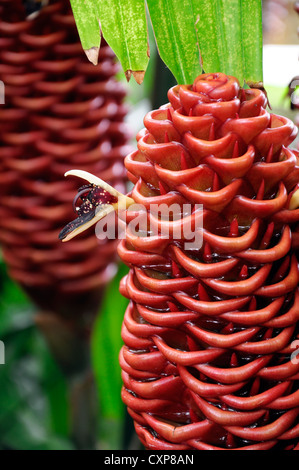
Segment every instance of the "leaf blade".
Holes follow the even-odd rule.
[[[244,81],[248,81],[255,82],[262,81],[263,77],[262,68],[263,68],[262,53],[263,48],[262,25],[262,11],[261,0],[256,0],[252,1],[246,0],[211,0],[203,2],[199,0],[193,0],[193,7],[197,20],[196,26],[198,33],[198,37],[203,64],[204,71],[208,73],[213,73],[220,72],[237,77],[242,85]]]
[[[120,61],[128,79],[133,74],[138,84],[142,82],[149,58],[147,20],[146,22],[145,3],[147,5],[158,48],[161,58],[179,83],[191,84],[202,71],[202,67],[207,74],[220,72],[237,77],[243,86],[243,82],[263,82],[263,70],[262,49],[263,45],[262,30],[262,0],[189,0],[85,0],[71,0],[83,47],[97,47],[99,39],[96,23],[100,21],[103,36]],[[89,22],[84,21],[89,14]],[[94,56],[92,48],[89,53]]]
[[[132,72],[136,80],[141,82],[149,61],[149,52],[146,13],[144,0],[96,0],[96,6],[97,12],[103,36],[113,50],[120,61],[128,79],[130,78]]]
[[[85,51],[87,51],[99,48],[101,41],[100,30],[97,13],[95,6],[94,0],[85,0],[83,3],[82,0],[70,0],[70,1],[74,16],[82,46]]]
[[[244,80],[247,82],[263,82],[263,41],[262,18],[262,5],[261,0],[242,0],[242,32],[243,48],[245,52]]]
[[[149,12],[159,52],[161,58],[174,75],[178,83],[192,83],[195,77],[201,73],[200,57],[194,21],[194,16],[192,8],[192,2],[189,0],[147,0]]]

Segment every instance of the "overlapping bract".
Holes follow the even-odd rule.
[[[132,268],[121,284],[121,293],[130,300],[124,319],[122,334],[124,345],[120,354],[123,382],[122,397],[134,422],[141,442],[149,449],[299,449],[299,362],[295,352],[298,347],[299,275],[296,253],[298,249],[298,235],[295,231],[299,218],[299,209],[290,209],[290,201],[299,181],[298,151],[288,148],[298,131],[288,118],[268,113],[265,94],[257,89],[241,89],[236,79],[220,74],[207,74],[198,77],[192,86],[177,86],[168,91],[169,103],[145,116],[145,129],[137,135],[138,149],[126,157],[125,164],[134,186],[132,197],[149,208],[152,203],[203,204],[203,212],[198,216],[203,217],[203,244],[199,249],[186,250],[183,238],[179,240],[161,236],[139,237],[128,229],[127,236],[119,245],[119,255]],[[149,210],[148,217],[155,218]]]
[[[128,152],[128,134],[123,120],[127,110],[123,103],[125,92],[123,86],[115,78],[118,69],[113,52],[103,41],[97,67],[89,63],[82,49],[70,5],[68,0],[51,1],[39,14],[27,20],[22,0],[0,0],[0,79],[5,83],[5,104],[0,106],[0,241],[11,276],[23,286],[43,308],[61,313],[77,313],[97,307],[102,288],[111,278],[115,271],[116,242],[112,240],[102,246],[92,233],[64,245],[57,239],[61,228],[74,217],[71,203],[77,188],[72,178],[64,179],[64,173],[72,168],[90,171],[124,191],[125,173],[122,159]]]

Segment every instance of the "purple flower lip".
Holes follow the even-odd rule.
[[[68,223],[59,234],[59,239],[62,240],[69,234],[79,227],[84,225],[95,217],[98,206],[106,206],[117,203],[117,197],[111,194],[106,190],[94,184],[88,184],[90,185],[85,185],[79,188],[78,192],[74,199],[73,204],[74,212],[79,216],[74,220]],[[77,206],[77,202],[81,199],[82,203],[80,206]]]
[[[104,181],[88,172],[81,170],[70,170],[64,175],[78,177],[88,182],[80,187],[73,201],[73,207],[74,211],[77,215],[76,219],[68,223],[61,231],[58,238],[63,241],[67,241],[86,230],[111,212],[116,211],[120,208],[125,209],[135,202],[129,197],[124,195]],[[76,205],[80,199],[82,201],[81,205]]]

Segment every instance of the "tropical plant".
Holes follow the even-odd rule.
[[[124,202],[130,209],[119,215],[128,223],[126,239],[119,244],[119,255],[130,268],[120,287],[122,294],[130,300],[123,323],[122,336],[124,343],[120,356],[123,384],[122,397],[134,421],[137,434],[146,448],[163,450],[198,449],[298,449],[299,425],[298,362],[295,351],[297,345],[299,305],[298,237],[295,231],[299,219],[298,152],[289,147],[298,130],[287,118],[267,112],[267,98],[262,79],[262,26],[260,1],[213,0],[209,1],[148,0],[147,4],[160,55],[179,83],[168,91],[169,103],[145,116],[145,129],[137,135],[137,150],[126,157],[125,164],[134,187]],[[145,5],[144,1],[84,2],[73,0],[72,4],[84,49],[95,60],[100,41],[98,19],[104,37],[118,55],[128,79],[133,75],[138,82],[143,78],[148,60]],[[93,199],[97,207],[96,216],[87,223],[97,222],[107,211],[118,210],[123,196],[93,176],[74,171],[69,173],[81,177],[93,184],[89,196],[104,195]],[[192,227],[202,222],[202,243],[187,247],[188,238],[182,229],[179,238],[174,236],[175,228],[184,226],[184,204],[191,206],[189,217]],[[129,226],[140,214],[132,209],[134,202],[144,205],[147,224],[143,232],[133,233]],[[181,211],[179,221],[164,220],[154,208],[163,203],[168,207],[178,206]],[[70,224],[62,235],[68,240],[78,232]]]

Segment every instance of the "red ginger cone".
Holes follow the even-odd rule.
[[[149,449],[170,450],[199,449],[299,449],[299,361],[294,353],[298,345],[299,291],[298,287],[299,273],[295,251],[298,246],[293,230],[299,219],[296,196],[292,196],[298,182],[298,151],[288,148],[298,131],[289,119],[266,112],[266,97],[259,89],[241,89],[235,78],[221,74],[205,74],[198,77],[192,86],[177,86],[169,90],[169,103],[144,117],[145,129],[137,135],[138,149],[126,157],[125,164],[134,186],[132,198],[148,207],[153,204],[203,204],[203,243],[201,248],[186,249],[185,240],[160,236],[138,237],[128,228],[126,240],[120,241],[119,252],[122,260],[131,267],[129,273],[122,281],[121,291],[130,301],[125,315],[122,332],[124,343],[120,356],[123,381],[122,399],[127,406],[141,442]],[[156,225],[161,228],[168,224],[156,218]],[[148,218],[155,222],[155,214],[148,212]]]
[[[113,52],[103,41],[101,46],[98,66],[90,64],[83,53],[70,5],[68,0],[54,0],[32,19],[27,20],[23,2],[19,0],[14,1],[0,0],[0,79],[5,83],[5,105],[0,105],[0,242],[11,277],[21,284],[41,308],[65,315],[71,315],[97,311],[102,290],[115,272],[116,242],[112,241],[100,244],[92,232],[64,246],[57,238],[63,225],[73,217],[71,206],[75,186],[72,178],[64,179],[64,173],[71,168],[91,171],[124,191],[125,177],[123,158],[128,152],[128,137],[123,121],[126,111],[122,101],[125,95],[123,87],[114,78],[118,69]]]

